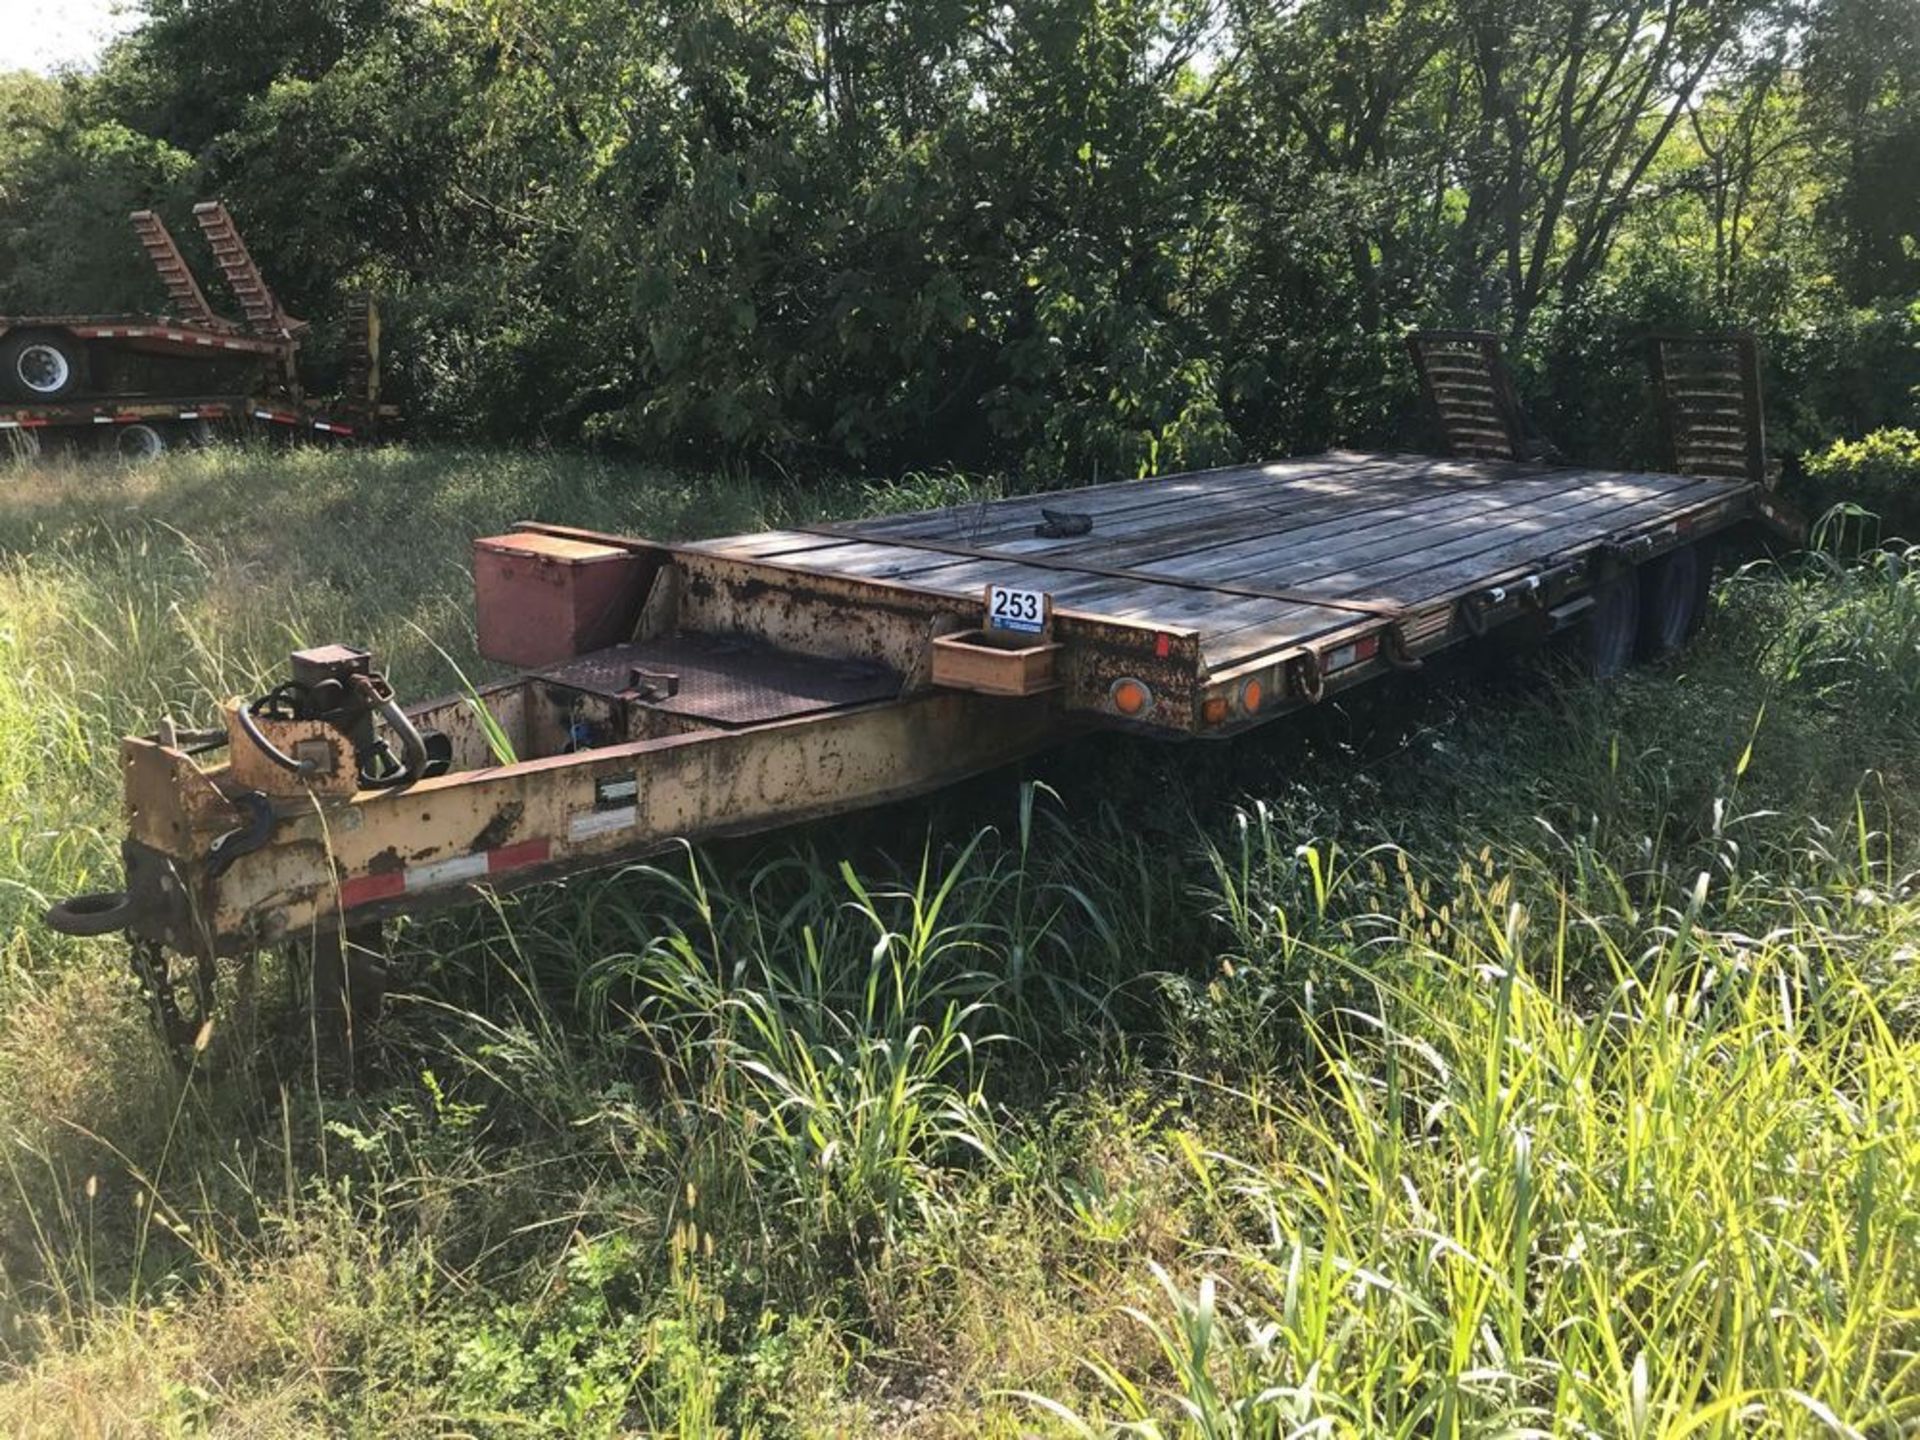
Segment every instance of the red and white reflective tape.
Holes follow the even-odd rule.
[[[1325,669],[1329,672],[1343,669],[1373,658],[1380,652],[1381,639],[1378,633],[1362,637],[1351,644],[1338,647],[1330,652],[1326,658]]]
[[[0,429],[28,429],[45,427],[50,423],[47,418],[26,416],[13,419],[0,419]]]
[[[276,348],[272,341],[209,335],[196,332],[162,327],[126,327],[78,326],[73,328],[73,333],[83,338],[153,338],[175,344],[189,344],[211,348],[217,346],[228,350],[266,352]]]
[[[327,433],[351,436],[355,433],[350,427],[331,422],[316,420],[312,422],[313,428]]]
[[[488,876],[542,864],[551,857],[551,842],[545,838],[540,838],[418,866],[410,866],[346,878],[340,884],[340,903],[345,909],[445,886],[485,880]]]
[[[275,423],[291,425],[299,423],[300,417],[293,414],[262,409],[256,409],[253,413],[253,418]]]

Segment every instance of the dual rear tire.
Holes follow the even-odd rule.
[[[203,448],[216,442],[214,427],[205,419],[188,421],[135,421],[106,428],[99,438],[100,454],[131,464],[139,464],[156,459],[171,450],[186,448]]]
[[[1636,661],[1658,659],[1677,651],[1694,635],[1703,619],[1711,580],[1711,560],[1698,545],[1688,543],[1641,566],[1623,566],[1594,586],[1593,604],[1584,618],[1582,641],[1587,668],[1599,679],[1618,677]]]

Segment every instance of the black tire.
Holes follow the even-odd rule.
[[[1638,650],[1640,659],[1657,659],[1678,651],[1696,633],[1704,617],[1712,576],[1711,558],[1701,545],[1688,543],[1648,563],[1642,570]]]
[[[1582,634],[1584,656],[1589,672],[1598,679],[1612,679],[1623,673],[1633,663],[1640,629],[1640,575],[1633,566],[1624,566],[1598,582],[1592,590],[1593,604],[1585,614]]]
[[[86,389],[88,373],[86,348],[74,337],[62,331],[34,330],[12,333],[0,341],[0,389],[20,399],[39,404],[72,398]]]
[[[99,937],[126,929],[136,918],[136,908],[127,893],[123,892],[94,892],[68,898],[51,906],[45,915],[45,923],[58,933],[82,937]]]
[[[143,464],[160,457],[170,448],[171,440],[167,426],[141,421],[110,427],[100,436],[107,454],[130,465]]]

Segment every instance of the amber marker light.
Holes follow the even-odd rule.
[[[1202,719],[1208,725],[1213,726],[1221,724],[1227,719],[1229,708],[1227,700],[1223,697],[1215,696],[1204,700],[1202,707]]]
[[[1264,689],[1259,679],[1252,678],[1243,683],[1239,693],[1240,708],[1244,714],[1251,715],[1257,714],[1261,708],[1264,698]]]
[[[1110,689],[1109,698],[1115,710],[1121,715],[1132,718],[1145,713],[1152,705],[1152,693],[1146,684],[1134,678],[1122,678],[1114,682]]]

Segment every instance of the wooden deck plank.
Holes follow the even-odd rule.
[[[1622,493],[1615,478],[1582,473],[1577,480],[1518,482],[1511,491],[1457,493],[1434,501],[1413,501],[1352,517],[1338,516],[1306,528],[1222,544],[1140,564],[1139,569],[1186,578],[1271,576],[1275,585],[1287,584],[1298,566],[1366,546],[1380,559],[1403,550],[1418,550],[1466,532],[1498,524],[1522,523],[1529,515],[1554,513],[1584,500],[1618,496],[1629,499],[1646,493],[1644,486]]]
[[[1290,545],[1308,546],[1397,518],[1415,517],[1458,494],[1441,490],[1437,499],[1404,493],[1399,505],[1390,505],[1391,494],[1358,510],[1340,502],[1300,511],[1269,510],[1250,525],[1165,536],[1150,536],[1122,545],[1086,543],[1067,547],[1053,541],[1046,549],[1010,546],[990,547],[994,553],[1036,564],[1088,565],[1097,568],[1137,568],[1158,573],[1179,573],[1183,579],[1202,578],[1211,572],[1213,557],[1235,546],[1263,558],[1283,536]],[[846,548],[827,543],[801,556],[782,556],[828,567],[841,574],[909,580],[939,589],[985,583],[998,558],[950,554],[936,548],[924,551],[920,565],[885,551],[862,551],[857,561]],[[1514,481],[1508,486],[1467,492],[1481,508],[1498,508],[1587,483],[1585,473],[1561,470],[1531,481]],[[1062,583],[1075,593],[1122,586],[1127,582],[1099,577]],[[1166,562],[1167,551],[1198,557],[1175,566]]]
[[[1529,479],[1562,485],[1570,471],[1501,465],[1502,479],[1477,462],[1393,456],[1353,458],[1332,474],[1316,463],[1267,467],[1266,480],[1255,484],[1250,472],[1225,475],[1222,487],[1190,488],[1186,477],[1128,483],[1127,504],[1097,519],[1094,533],[1086,537],[1049,539],[1032,535],[1030,523],[1008,531],[1009,537],[950,535],[919,536],[924,541],[1026,556],[1056,556],[1104,566],[1137,565],[1144,559],[1297,529],[1309,521],[1343,522],[1389,505],[1413,506],[1460,490],[1498,492]],[[786,530],[697,542],[691,548],[747,559],[775,559],[838,566],[840,538],[807,530]],[[885,526],[921,518],[907,515],[834,527],[836,531],[880,544],[895,537]],[[944,569],[952,558],[930,549],[926,569]],[[1051,495],[1019,498],[1035,505],[1061,498]],[[889,577],[906,573],[890,561],[884,568]],[[1169,497],[1166,485],[1185,486]]]
[[[1534,558],[1543,559],[1582,536],[1596,544],[1617,530],[1655,518],[1682,504],[1702,503],[1727,492],[1709,483],[1697,499],[1676,501],[1670,494],[1624,505],[1595,501],[1548,529],[1519,536],[1494,534],[1463,557],[1469,543],[1459,541],[1442,558],[1442,566],[1467,574],[1442,573],[1441,587],[1404,585],[1404,577],[1436,568],[1426,560],[1378,562],[1343,575],[1335,570],[1316,575],[1303,568],[1257,577],[1261,583],[1310,595],[1322,590],[1329,599],[1370,598],[1414,604],[1446,594],[1448,581],[1457,589],[1482,573],[1490,579]],[[1271,637],[1262,636],[1263,648],[1277,648],[1350,623],[1354,617],[1342,611],[1339,625],[1300,630],[1295,623],[1299,618],[1277,602],[1222,594],[1216,605],[1197,592],[1184,592],[1169,605],[1156,596],[1138,595],[1125,602],[1077,603],[1075,607],[1131,621],[1201,629],[1203,648],[1212,666],[1236,662],[1243,631],[1274,631]],[[1223,586],[1254,578],[1221,576]]]
[[[990,582],[1047,590],[1059,608],[1141,625],[1200,631],[1206,664],[1216,670],[1369,622],[1346,602],[1441,603],[1452,594],[1602,543],[1606,538],[1746,488],[1723,480],[1484,461],[1336,454],[1150,481],[1128,481],[836,526],[833,534],[793,529],[698,543],[683,548],[850,580],[902,585],[968,602]],[[1031,533],[1042,508],[1094,514],[1094,532],[1051,540]]]
[[[1095,534],[1085,539],[1049,539],[1033,535],[1042,508],[1073,508],[1074,490],[993,503],[1030,508],[1031,514],[984,528],[960,521],[972,512],[954,508],[911,515],[881,517],[839,525],[835,529],[877,543],[892,539],[930,541],[1034,553],[1098,548],[1114,535],[1167,527],[1181,512],[1194,511],[1204,520],[1217,515],[1273,506],[1289,487],[1320,473],[1302,461],[1221,473],[1218,481],[1202,486],[1196,477],[1176,476],[1095,488],[1108,502],[1097,513]],[[814,532],[789,530],[695,542],[696,548],[747,558],[783,558],[826,548],[834,539]],[[1342,484],[1356,484],[1371,473],[1393,474],[1405,468],[1396,460],[1341,467]],[[1328,503],[1352,503],[1344,491]]]
[[[1322,493],[1362,495],[1397,477],[1416,472],[1453,478],[1461,482],[1495,483],[1504,476],[1489,474],[1487,464],[1409,455],[1362,455],[1352,452],[1330,453],[1239,470],[1133,481],[1086,491],[1064,491],[1010,498],[962,512],[967,524],[955,523],[953,510],[930,512],[925,516],[894,516],[859,522],[857,527],[865,538],[900,537],[988,544],[1030,539],[1043,509],[1076,511],[1094,516],[1096,536],[1117,534],[1135,526],[1176,524],[1180,510],[1202,519],[1215,510],[1253,492],[1274,492],[1277,498],[1317,490]],[[1099,503],[1082,503],[1083,495]]]
[[[1208,577],[1223,586],[1254,584],[1335,599],[1398,599],[1386,592],[1397,576],[1410,569],[1426,568],[1509,542],[1524,544],[1533,537],[1571,525],[1589,528],[1635,503],[1633,498],[1613,493],[1575,493],[1558,497],[1557,509],[1532,508],[1506,519],[1470,516],[1452,525],[1425,531],[1411,545],[1404,534],[1391,534],[1348,547],[1304,551],[1287,563],[1222,568]],[[1076,606],[1127,619],[1139,619],[1123,595],[1110,598],[1084,595],[1073,602]]]
[[[1434,486],[1491,487],[1523,475],[1538,473],[1543,467],[1513,467],[1412,456],[1342,457],[1340,464],[1271,467],[1261,484],[1246,484],[1223,490],[1190,487],[1178,479],[1138,482],[1138,501],[1123,507],[1117,499],[1105,512],[1093,512],[1096,528],[1090,536],[1067,543],[1077,546],[1094,546],[1117,539],[1175,531],[1188,526],[1205,527],[1223,515],[1270,508],[1282,513],[1329,505],[1369,506],[1398,493],[1425,493]],[[1054,544],[1032,534],[1040,506],[1023,513],[1006,512],[1007,523],[979,528],[974,542],[989,545],[1018,544],[1024,549]],[[1050,501],[1044,508],[1076,510],[1066,497],[1038,497]],[[940,539],[939,534],[923,533],[918,538]]]
[[[1619,531],[1657,522],[1676,508],[1669,500],[1654,500],[1609,515],[1607,528],[1599,529],[1590,520],[1576,520],[1555,531],[1538,534],[1397,577],[1368,577],[1368,592],[1415,607],[1438,602],[1454,594],[1469,591],[1518,570],[1529,569],[1594,548]],[[1220,607],[1200,625],[1203,651],[1210,666],[1218,668],[1299,643],[1302,637],[1288,618],[1265,614],[1258,604],[1238,602]],[[1726,492],[1705,493],[1689,504],[1711,503]]]
[[[1109,516],[1143,504],[1176,503],[1195,496],[1227,496],[1242,486],[1267,484],[1315,471],[1332,472],[1352,467],[1352,458],[1344,454],[1327,453],[1261,464],[1151,478],[1113,481],[1068,489],[1005,497],[975,505],[950,506],[935,510],[866,519],[858,524],[875,539],[885,536],[936,538],[975,536],[1009,528],[1029,528],[1040,521],[1042,509],[1068,509]]]
[[[1212,581],[1294,589],[1296,578],[1339,569],[1327,561],[1350,554],[1352,545],[1370,543],[1370,558],[1385,559],[1403,551],[1423,551],[1442,541],[1480,533],[1498,523],[1524,524],[1531,515],[1548,517],[1569,506],[1612,507],[1695,482],[1668,476],[1656,485],[1633,484],[1637,477],[1562,471],[1535,493],[1480,492],[1461,501],[1478,510],[1443,526],[1384,523],[1376,532],[1362,529],[1338,517],[1294,536],[1272,534],[1138,565],[1139,574],[1123,578],[1064,569],[1052,590],[1056,605],[1137,617],[1149,613],[1156,597],[1140,589],[1158,577],[1189,583]],[[876,552],[858,572],[873,577],[897,578],[930,588],[959,593],[991,583],[1007,562],[999,558],[943,557],[931,552],[939,562],[922,568],[902,567],[893,557]],[[1033,565],[1044,567],[1056,557],[1030,556]],[[1089,559],[1098,568],[1110,568],[1104,556]],[[1283,540],[1284,560],[1277,560],[1275,546]],[[1414,506],[1410,515],[1424,519],[1423,507]]]

